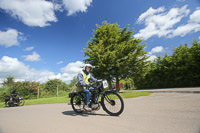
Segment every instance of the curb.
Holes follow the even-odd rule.
[[[189,93],[200,94],[200,91],[135,91],[138,92],[144,92],[157,93]]]

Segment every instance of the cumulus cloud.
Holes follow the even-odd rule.
[[[1,31],[0,29],[0,46],[3,46],[7,48],[13,46],[17,46],[19,45],[19,41],[21,40],[25,40],[24,36],[23,38],[23,33],[16,31],[18,30],[13,29],[9,29],[6,31]]]
[[[150,57],[146,60],[149,61],[155,61],[153,60],[157,59],[156,53],[160,53],[164,52],[164,48],[161,46],[157,46],[153,48],[152,48],[150,52],[146,53],[148,54],[146,55]]]
[[[68,15],[69,16],[75,14],[77,12],[87,12],[87,8],[91,5],[92,0],[63,0],[63,3],[65,8],[68,12],[67,16]]]
[[[187,34],[191,33],[192,32],[196,32],[200,31],[200,9],[196,9],[190,16],[190,19],[189,19],[187,24],[183,25],[180,26],[175,29],[169,36],[171,38],[177,36],[182,36],[182,37],[186,35]]]
[[[32,61],[30,62],[36,61],[40,61],[40,55],[38,53],[34,52],[33,51],[32,55],[26,55],[21,57],[25,58],[25,61]]]
[[[163,7],[157,8],[159,9],[154,9],[151,7],[144,13],[141,14],[138,19],[137,22],[140,24],[144,23],[145,24],[145,28],[140,30],[139,33],[135,34],[134,37],[138,38],[142,38],[145,40],[153,36],[164,37],[172,37],[175,31],[175,30],[174,26],[178,23],[181,22],[182,18],[187,17],[191,10],[187,9],[187,5],[186,5],[180,8],[172,8],[167,12],[165,8]],[[196,12],[195,15],[190,16],[192,17],[196,19],[193,19],[191,20],[195,20],[197,19],[196,16]]]
[[[67,80],[68,81],[73,79],[73,77],[77,76],[78,73],[83,69],[84,63],[80,61],[75,61],[77,62],[73,62],[66,65],[65,67],[61,68],[61,72],[63,73],[62,76],[63,80]]]
[[[140,15],[137,21],[139,22],[137,23],[139,23],[143,22],[146,18],[150,17],[157,13],[159,13],[165,11],[165,7],[161,7],[157,9],[153,9],[151,6],[148,10]]]
[[[18,19],[28,26],[37,26],[42,27],[50,25],[49,21],[50,22],[56,22],[57,20],[57,19],[54,12],[54,6],[52,2],[43,0],[0,0],[0,8],[4,10],[8,13],[13,17]]]
[[[65,67],[61,68],[61,71],[65,73],[75,73],[79,72],[83,69],[84,63],[80,61],[75,61],[77,62],[73,62],[66,65]]]
[[[161,46],[157,46],[153,48],[152,48],[151,52],[153,53],[157,53],[165,51],[163,50],[165,49]]]
[[[150,57],[146,60],[149,61],[153,61],[157,59],[157,56],[153,54],[150,52],[148,52],[147,55],[148,56]]]
[[[34,49],[34,47],[32,46],[31,47],[27,47],[27,48],[23,50],[25,51],[30,51]]]
[[[6,13],[10,14],[13,18],[15,18],[21,21],[26,25],[31,26],[37,26],[42,27],[49,26],[51,22],[56,22],[58,21],[56,15],[55,16],[55,11],[59,11],[62,12],[65,10],[69,11],[68,12],[67,15],[69,16],[74,14],[78,12],[82,12],[86,13],[89,6],[91,5],[92,1],[93,0],[61,0],[63,1],[54,0],[50,1],[46,0],[0,0],[0,9],[3,9]]]
[[[3,56],[0,60],[0,79],[2,80],[8,77],[9,76],[13,76],[17,81],[21,81],[25,80],[32,81],[44,82],[48,80],[49,78],[57,76],[52,72],[51,72],[44,70],[40,71],[33,68],[31,68],[23,63],[24,62],[20,62],[17,58],[7,57],[9,56]]]
[[[35,81],[43,83],[49,80],[50,79],[59,79],[63,81],[71,81],[75,75],[76,77],[77,75],[82,69],[81,67],[85,64],[84,63],[79,61],[75,62],[72,62],[66,65],[65,67],[61,68],[61,72],[56,74],[53,72],[46,70],[37,70],[33,68],[30,68],[30,66],[26,65],[22,62],[21,62],[16,58],[9,57],[7,56],[3,56],[0,60],[0,81],[2,81],[9,76],[13,76],[17,81],[24,81],[22,80],[31,81]]]
[[[19,62],[17,58],[12,58],[7,56],[3,56],[0,61],[0,78],[4,78],[10,76],[12,76],[18,78],[23,78],[29,75],[29,70],[30,70],[28,66],[24,65],[24,63],[20,62]]]

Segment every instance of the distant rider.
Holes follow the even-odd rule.
[[[11,102],[15,101],[17,96],[20,95],[18,92],[17,93],[15,89],[12,89],[10,95],[10,102]]]
[[[90,100],[91,92],[88,90],[93,89],[95,88],[91,87],[90,88],[89,81],[88,82],[89,78],[91,80],[94,82],[98,81],[97,80],[97,79],[93,77],[90,73],[91,69],[92,69],[92,65],[88,64],[85,64],[83,70],[79,73],[77,77],[78,79],[78,87],[79,85],[78,89],[80,89],[77,91],[82,91],[85,95],[86,96],[85,103],[85,107],[83,108],[88,111],[92,109],[88,107],[90,106],[88,106],[90,103],[89,98]]]

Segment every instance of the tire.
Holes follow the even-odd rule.
[[[117,92],[112,91],[110,92],[106,92],[104,96],[102,97],[101,102],[103,110],[109,114],[109,115],[114,116],[118,116],[123,112],[124,108],[124,102],[122,98]]]
[[[5,107],[8,107],[8,101],[5,102]]]
[[[19,100],[18,105],[18,106],[22,106],[26,103],[25,102],[24,98],[23,98]]]
[[[76,94],[77,95],[73,95],[71,98],[71,102],[70,100],[71,104],[71,105],[73,109],[76,113],[81,113],[85,110],[84,109],[85,104],[83,96]]]

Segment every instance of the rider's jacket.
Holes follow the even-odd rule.
[[[89,72],[86,76],[86,73],[82,71],[81,70],[81,74],[83,75],[83,81],[87,84],[89,84],[88,78],[89,79],[91,76]]]
[[[78,91],[82,91],[86,88],[87,84],[89,84],[88,78],[89,79],[90,79],[95,82],[96,82],[97,79],[96,79],[89,73],[84,70],[80,72],[77,77],[78,81],[77,85]]]

